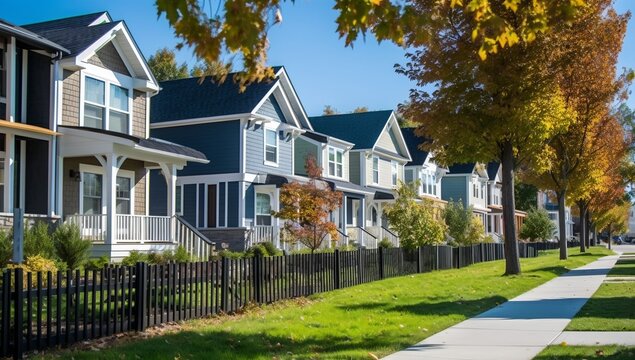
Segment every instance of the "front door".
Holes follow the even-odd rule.
[[[207,206],[207,227],[211,228],[215,228],[217,225],[216,221],[217,215],[217,185],[208,185]]]

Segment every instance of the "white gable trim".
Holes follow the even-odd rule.
[[[102,23],[108,23],[112,22],[112,20],[108,12],[103,12],[100,16],[91,23],[88,25],[91,26],[98,25]]]
[[[300,111],[301,115],[300,122],[303,124],[307,125],[310,130],[314,130],[311,124],[304,108],[301,103],[297,94],[288,76],[284,67],[281,67],[277,74],[276,74],[279,78],[285,91],[285,96],[290,98],[290,104],[295,104]],[[289,95],[288,97],[286,94],[287,92]]]
[[[402,152],[406,154],[405,158],[409,161],[413,160],[409,152],[404,138],[393,111],[390,115],[385,124],[381,132],[387,132],[392,127],[398,142],[399,147],[400,147]],[[375,150],[379,141],[381,133],[377,138],[371,150]],[[396,127],[396,130],[393,129]]]

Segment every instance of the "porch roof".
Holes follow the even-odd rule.
[[[57,135],[61,135],[61,134],[47,128],[18,122],[14,122],[6,120],[0,120],[0,128],[6,128],[34,133],[53,136]]]
[[[204,154],[194,149],[181,145],[163,140],[154,138],[142,138],[122,133],[101,129],[84,127],[70,126],[59,126],[60,130],[64,133],[70,130],[70,134],[78,135],[80,136],[85,135],[88,141],[97,134],[97,139],[105,142],[127,146],[135,150],[154,153],[163,157],[169,157],[181,160],[205,163],[209,162]],[[98,153],[94,149],[92,153]]]
[[[394,195],[388,192],[378,191],[376,191],[374,196],[374,200],[393,200],[395,199]]]
[[[339,190],[347,192],[368,195],[374,195],[374,191],[365,187],[349,182],[331,179],[322,179],[327,182],[331,188],[335,190]]]

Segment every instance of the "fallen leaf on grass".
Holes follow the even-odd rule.
[[[369,352],[369,354],[368,352],[369,358],[370,358],[374,360],[379,360],[379,357],[374,354]]]

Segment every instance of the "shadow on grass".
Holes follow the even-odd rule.
[[[613,297],[593,297],[588,301],[576,316],[577,317],[587,317],[611,319],[635,319],[635,309],[633,306],[633,297],[623,296],[617,296]]]
[[[582,348],[578,347],[566,347],[550,349],[545,353],[541,354],[534,358],[534,360],[588,360],[592,359],[615,360],[630,360],[635,359],[635,348],[620,348],[614,351],[608,350],[610,351],[603,350],[604,346],[596,346],[592,347],[586,347]]]
[[[354,304],[343,306],[337,306],[342,310],[348,311],[355,310],[369,311],[379,309],[392,312],[408,312],[417,315],[439,316],[454,315],[462,315],[466,317],[471,317],[481,312],[501,304],[507,301],[506,297],[498,296],[491,296],[478,299],[455,301],[450,301],[434,302],[426,301],[414,304],[402,305],[392,305],[386,302],[376,303],[368,303]]]

